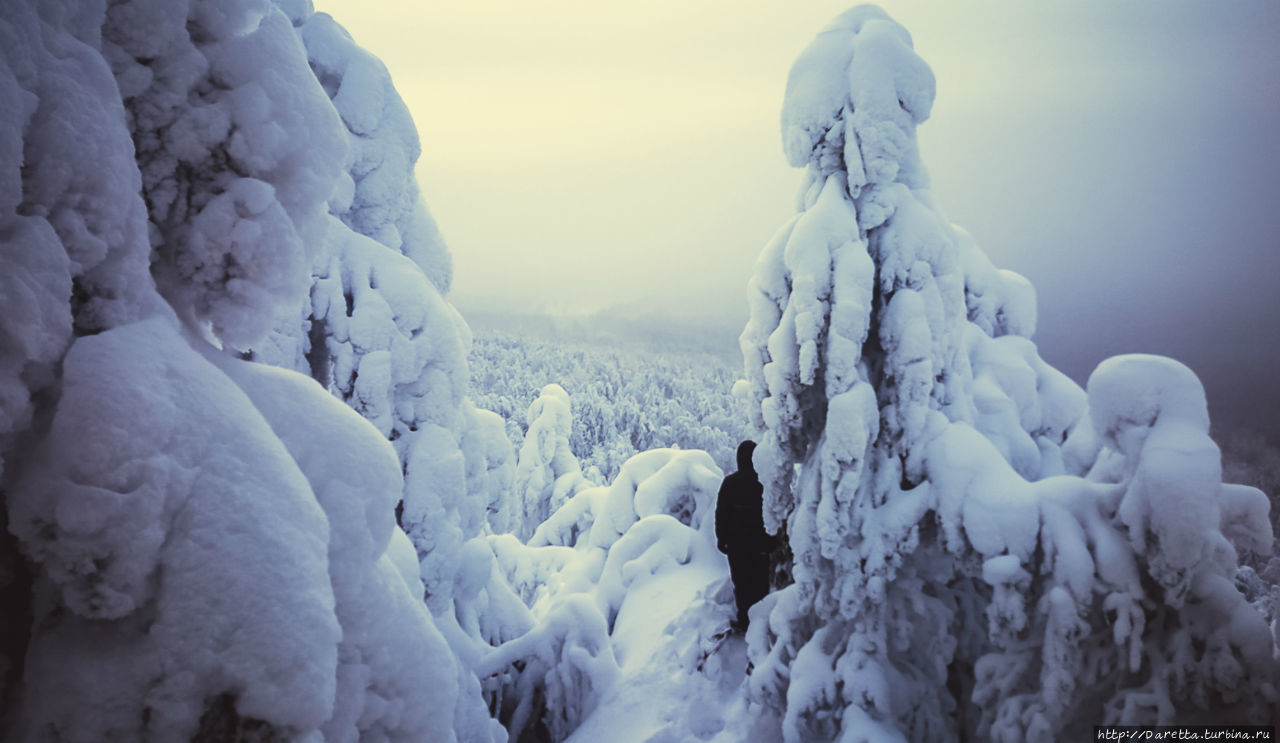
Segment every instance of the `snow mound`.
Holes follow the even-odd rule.
[[[159,319],[128,325],[76,341],[64,361],[63,391],[49,432],[8,501],[12,528],[27,556],[41,567],[40,582],[61,595],[37,626],[27,661],[27,720],[31,730],[50,726],[72,740],[141,739],[147,735],[183,740],[196,734],[202,700],[234,694],[237,714],[297,733],[318,728],[332,713],[339,632],[328,574],[328,524],[301,471],[246,395],[189,347],[169,323]]]
[[[510,534],[476,538],[465,546],[470,567],[457,585],[453,602],[458,632],[470,638],[471,649],[464,654],[471,659],[492,706],[514,738],[529,730],[542,729],[554,739],[566,738],[612,694],[627,668],[644,666],[662,637],[653,621],[655,608],[667,613],[683,609],[683,603],[665,599],[646,602],[636,596],[662,596],[676,584],[722,577],[726,566],[711,541],[715,493],[724,475],[704,451],[652,450],[629,459],[612,485],[588,488],[572,496],[536,529],[526,545]],[[554,404],[564,401],[555,389],[543,394]]]
[[[216,359],[227,374],[241,386],[280,438],[310,484],[315,497],[328,518],[330,579],[342,632],[337,673],[338,689],[334,714],[324,726],[325,740],[390,739],[443,739],[452,734],[452,713],[459,686],[452,652],[421,601],[421,583],[415,570],[407,576],[397,568],[390,545],[393,540],[407,540],[394,522],[394,505],[403,489],[399,463],[391,446],[362,418],[309,379],[287,371],[221,357]]]

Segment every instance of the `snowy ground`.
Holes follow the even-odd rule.
[[[652,577],[630,589],[618,615],[612,640],[623,676],[612,691],[569,739],[568,743],[592,743],[605,740],[621,743],[675,743],[679,741],[718,741],[722,743],[772,740],[774,735],[747,730],[748,716],[744,714],[747,664],[746,644],[741,634],[725,634],[734,609],[727,562],[701,534],[693,560]]]

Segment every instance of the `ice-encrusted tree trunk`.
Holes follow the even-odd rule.
[[[1261,492],[1221,484],[1202,392],[1193,374],[1174,361],[1126,356],[1098,367],[1086,394],[1040,359],[1029,338],[1035,327],[1035,293],[1024,278],[994,268],[964,231],[948,224],[933,203],[916,144],[915,127],[928,117],[934,97],[933,73],[914,52],[909,34],[877,7],[859,6],[834,19],[803,52],[791,70],[782,117],[784,149],[791,164],[807,169],[798,214],[765,246],[749,288],[751,318],[741,337],[747,380],[740,387],[761,437],[754,459],[766,488],[765,519],[770,530],[786,529],[794,558],[791,585],[757,605],[748,639],[755,666],[750,685],[752,698],[777,713],[783,739],[860,741],[1045,740],[1074,725],[1195,719],[1260,720],[1277,700],[1271,634],[1230,583],[1237,560],[1230,541],[1256,548],[1271,541]]]

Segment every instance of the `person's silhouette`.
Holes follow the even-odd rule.
[[[737,608],[737,616],[732,625],[734,629],[741,631],[746,629],[748,622],[748,608],[768,593],[769,577],[769,553],[774,545],[774,539],[766,532],[763,524],[762,503],[763,489],[753,465],[752,456],[756,443],[750,440],[741,442],[737,451],[738,470],[725,478],[719,490],[716,508],[716,532],[719,550],[727,555]]]

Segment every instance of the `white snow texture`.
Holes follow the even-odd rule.
[[[425,741],[506,739],[485,708],[477,678],[451,647],[423,599],[446,604],[462,540],[481,532],[491,502],[510,489],[514,459],[499,419],[465,402],[468,331],[442,295],[450,280],[449,256],[417,191],[412,169],[419,152],[416,131],[383,66],[308,2],[16,0],[0,4],[0,292],[0,472],[4,474],[3,554],[6,627],[21,627],[0,649],[5,739],[37,741],[174,740]],[[395,523],[395,506],[402,499],[413,548]]]
[[[838,17],[803,51],[790,73],[782,116],[783,146],[790,162],[807,170],[798,213],[763,250],[749,289],[751,317],[741,337],[747,378],[744,392],[761,442],[753,458],[765,484],[765,524],[789,537],[792,583],[758,607],[763,625],[750,635],[751,698],[778,718],[776,736],[786,741],[1032,741],[1088,737],[1092,724],[1274,721],[1278,673],[1271,632],[1233,585],[1237,546],[1269,551],[1271,539],[1261,492],[1221,483],[1218,449],[1209,438],[1205,396],[1195,375],[1176,361],[1128,355],[1102,363],[1089,381],[1087,394],[1040,359],[1033,344],[1035,292],[1024,278],[993,268],[969,235],[948,223],[933,202],[914,131],[930,114],[935,80],[905,30],[878,8],[860,5]]]
[[[1223,482],[1202,388],[1191,370],[1169,359],[1132,354],[1101,363],[1084,391],[1037,355],[1035,291],[1023,277],[994,267],[966,232],[948,223],[932,199],[914,135],[933,105],[934,79],[903,28],[870,5],[839,15],[802,54],[791,71],[782,116],[784,153],[806,172],[798,212],[763,249],[749,288],[750,319],[740,338],[747,378],[733,388],[750,411],[768,529],[785,534],[782,586],[752,608],[748,637],[724,639],[732,598],[712,516],[723,473],[707,451],[659,448],[629,456],[610,484],[574,456],[570,395],[550,383],[531,401],[518,457],[501,418],[468,399],[470,330],[447,299],[451,260],[412,174],[421,146],[385,67],[307,0],[4,0],[0,11],[0,559],[0,738],[27,741],[501,741],[505,740],[918,741],[1084,739],[1096,723],[1274,722],[1280,678],[1274,634],[1236,588],[1237,550],[1271,550],[1265,495]]]

